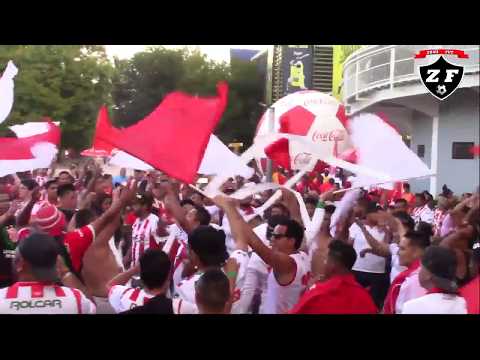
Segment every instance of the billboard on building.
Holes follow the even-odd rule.
[[[342,91],[343,73],[344,63],[347,57],[351,54],[357,50],[361,48],[361,45],[333,45],[333,63],[332,86],[332,95],[336,98],[341,101],[342,99]]]
[[[284,45],[282,48],[282,59],[283,81],[283,94],[284,96],[298,91],[312,89],[313,66],[313,46],[309,45]]]

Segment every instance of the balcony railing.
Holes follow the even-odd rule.
[[[463,50],[469,55],[469,59],[459,59],[449,56],[447,61],[464,66],[464,74],[474,73],[479,72],[479,45],[411,45],[382,45],[380,46],[370,46],[361,49],[355,52],[346,60],[344,68],[343,93],[343,99],[347,104],[359,100],[360,95],[364,94],[374,89],[383,88],[393,88],[403,83],[413,81],[420,81],[418,67],[430,63],[431,59],[427,56],[427,59],[415,59],[415,54],[421,50],[438,48],[457,49]]]

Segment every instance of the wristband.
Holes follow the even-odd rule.
[[[320,200],[317,205],[317,208],[323,208],[321,209],[325,208],[326,205],[324,201]]]
[[[226,274],[228,278],[232,279],[236,278],[237,274],[237,272],[235,271],[228,271]]]
[[[63,280],[65,277],[73,275],[72,272],[69,271],[65,273],[61,278]]]

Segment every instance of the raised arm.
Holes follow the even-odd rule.
[[[283,202],[288,209],[290,213],[291,218],[301,224],[306,225],[303,222],[300,211],[300,207],[298,203],[297,199],[294,194],[290,191],[284,188],[281,189],[282,193],[282,198]]]
[[[30,220],[31,212],[36,202],[38,202],[41,196],[39,186],[32,191],[32,192],[30,201],[28,203],[16,218],[16,223],[17,227],[22,227],[28,225],[28,224]]]
[[[140,271],[140,266],[138,263],[137,265],[128,270],[121,273],[117,275],[107,283],[107,290],[116,285],[125,285],[131,278],[133,276],[139,273]]]
[[[392,255],[391,254],[388,244],[379,241],[374,238],[368,231],[363,223],[357,219],[356,218],[355,222],[359,227],[368,243],[371,248],[371,252],[376,255],[384,257],[388,257]]]
[[[251,227],[245,222],[243,218],[240,214],[237,209],[238,205],[239,204],[237,200],[221,195],[217,195],[214,199],[215,204],[220,207],[224,209],[225,213],[226,214],[231,225],[232,236],[235,241],[236,245],[236,249],[248,252],[248,235],[243,229],[244,225],[251,229]],[[234,221],[235,225],[232,225]]]
[[[133,182],[131,187],[122,189],[120,188],[116,188],[117,193],[116,198],[112,203],[111,207],[90,225],[94,228],[95,235],[99,233],[104,230],[105,226],[113,221],[118,215],[123,208],[132,200],[135,195],[137,190],[137,186],[136,182]],[[122,190],[122,194],[118,196],[118,192]]]
[[[458,204],[449,212],[456,226],[461,226],[466,214],[463,210],[467,207],[471,207],[470,208],[474,207],[476,203],[478,203],[479,196],[476,192],[476,194],[472,195],[472,197],[465,199]]]
[[[168,182],[162,182],[162,187],[166,194],[164,200],[165,206],[167,210],[171,213],[174,218],[178,223],[183,230],[188,233],[192,232],[194,230],[190,224],[186,219],[186,212],[181,206],[177,195],[173,189],[172,185]]]
[[[225,208],[223,208],[228,218],[233,233],[241,233],[244,238],[248,240],[248,245],[258,254],[263,261],[272,267],[276,275],[286,275],[294,273],[296,268],[295,262],[291,257],[286,254],[275,251],[268,247],[261,241],[242,217],[234,205],[234,202],[227,200],[220,200],[220,203],[224,203]],[[224,197],[223,195],[218,195],[214,200],[218,205],[219,201],[219,197]]]

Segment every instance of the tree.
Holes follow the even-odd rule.
[[[62,134],[62,146],[81,149],[90,145],[98,108],[104,103],[110,104],[111,79],[113,67],[108,59],[103,46],[89,45],[70,45],[66,46],[46,45],[13,45],[0,47],[0,66],[4,69],[9,59],[13,61],[20,70],[15,79],[15,100],[12,112],[6,122],[5,126],[32,121],[39,121],[46,117],[61,122]]]
[[[231,70],[229,79],[230,89],[229,104],[225,114],[218,128],[218,133],[225,142],[236,141],[240,141],[244,143],[246,148],[252,143],[257,124],[264,110],[259,104],[263,98],[263,90],[264,88],[263,79],[259,72],[255,63],[247,62],[239,60],[232,60],[231,65]]]

